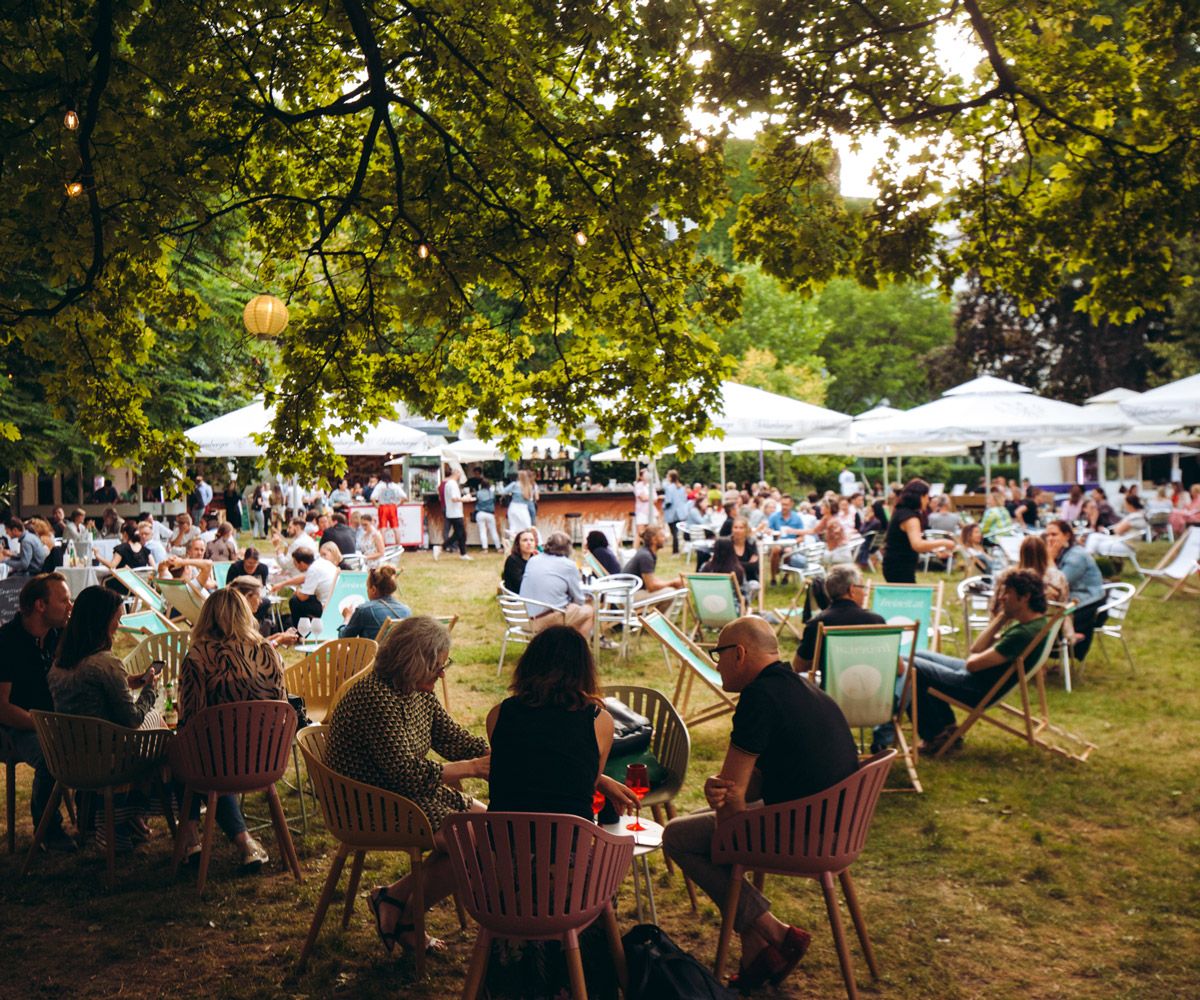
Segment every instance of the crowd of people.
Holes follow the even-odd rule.
[[[271,534],[276,577],[256,546],[239,547],[238,521],[213,519],[206,503],[167,526],[146,515],[120,524],[110,568],[133,568],[185,580],[206,595],[179,676],[179,726],[213,704],[286,698],[280,645],[296,641],[294,632],[275,633],[263,613],[268,597],[288,589],[291,620],[322,615],[346,556],[358,555],[368,567],[366,601],[347,609],[339,635],[375,638],[385,620],[397,618],[370,667],[342,695],[328,718],[328,763],[347,777],[401,794],[421,807],[434,830],[436,850],[425,867],[424,907],[448,896],[454,880],[439,829],[451,813],[478,810],[562,813],[592,820],[596,792],[620,813],[636,807],[636,795],[605,773],[614,738],[614,720],[605,707],[589,640],[597,621],[566,533],[536,532],[536,483],[518,479],[511,500],[531,521],[515,532],[502,572],[503,587],[527,601],[532,636],[513,673],[509,695],[486,715],[486,735],[471,733],[440,704],[434,688],[453,664],[447,627],[403,604],[374,516],[338,511],[359,493],[344,481],[328,496],[333,508],[292,517]],[[623,564],[605,532],[589,532],[585,548],[605,572],[636,575],[647,595],[674,593],[685,579],[660,573],[659,555],[687,529],[703,570],[733,574],[747,599],[788,565],[812,558],[814,538],[823,546],[825,607],[806,623],[790,663],[763,617],[744,616],[723,627],[712,651],[724,690],[739,695],[721,767],[703,783],[707,810],[673,820],[665,827],[663,850],[720,907],[726,900],[733,869],[711,856],[715,825],[761,801],[768,806],[820,792],[857,771],[859,756],[841,709],[808,675],[815,670],[817,627],[884,624],[866,605],[866,570],[877,557],[884,581],[915,583],[920,558],[965,553],[994,580],[993,616],[960,659],[927,649],[912,658],[918,731],[924,754],[961,749],[954,711],[938,692],[968,707],[1003,695],[1007,668],[1047,636],[1056,608],[1074,608],[1064,627],[1082,660],[1100,623],[1103,576],[1080,535],[1106,526],[1089,520],[1089,506],[1114,529],[1148,507],[1127,489],[1124,518],[1076,487],[1057,510],[1030,488],[992,490],[982,521],[964,525],[950,503],[917,478],[877,496],[842,482],[850,492],[792,496],[761,482],[748,489],[685,487],[674,470],[666,476],[661,515],[649,479],[639,479],[634,517],[639,545]],[[83,540],[86,521],[78,510],[56,528],[9,521],[9,572],[27,572],[17,615],[0,630],[0,723],[22,760],[35,768],[29,809],[36,825],[47,811],[52,783],[29,712],[39,710],[91,716],[131,728],[161,728],[159,677],[153,668],[132,677],[112,650],[124,607],[114,587],[88,586],[73,600],[65,577],[45,565],[56,538]],[[778,920],[760,889],[743,887],[732,923],[743,947],[735,985],[744,990],[784,982],[808,949],[809,932]],[[368,902],[386,951],[446,948],[432,936],[418,941],[411,877],[373,889]],[[249,832],[235,796],[220,797],[215,817],[247,872],[261,869],[268,852]],[[146,789],[134,786],[113,799],[117,851],[129,851],[149,836]],[[988,544],[997,534],[1022,534],[1018,562],[997,573]],[[199,855],[198,800],[181,822],[186,858]],[[55,814],[43,842],[54,851],[77,849]],[[449,523],[462,497],[461,474],[453,474],[443,497]],[[1183,528],[1200,517],[1200,486],[1186,507],[1172,506]],[[462,791],[462,780],[487,780],[487,803]],[[874,733],[872,751],[890,747],[895,734],[883,725]],[[448,524],[448,539],[466,557],[462,524]],[[476,499],[495,501],[496,489],[485,478],[474,485]],[[217,586],[214,562],[230,562],[226,586]],[[400,501],[384,490],[378,513]]]

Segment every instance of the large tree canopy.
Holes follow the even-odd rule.
[[[285,471],[327,464],[326,418],[349,427],[387,413],[396,400],[454,421],[475,408],[480,433],[515,433],[524,418],[572,427],[593,416],[605,432],[646,443],[658,419],[684,439],[703,428],[720,380],[732,369],[716,338],[738,312],[738,288],[717,262],[695,252],[699,237],[728,207],[721,132],[701,139],[688,118],[699,104],[727,116],[761,109],[773,115],[751,163],[759,186],[740,205],[733,250],[795,288],[811,289],[845,275],[873,284],[901,276],[953,278],[968,267],[1030,304],[1054,296],[1064,274],[1088,276],[1083,309],[1124,318],[1161,303],[1188,280],[1174,250],[1196,219],[1196,11],[1167,2],[1014,4],[969,0],[809,5],[760,0],[619,0],[603,5],[342,0],[295,5],[274,0],[71,0],[55,5],[15,0],[0,13],[0,330],[43,368],[44,394],[105,452],[141,461],[148,469],[180,467],[181,439],[153,418],[151,370],[165,325],[192,331],[218,307],[193,278],[201,264],[247,292],[269,290],[288,300],[292,318],[274,363],[231,373],[243,390],[266,389],[278,404],[270,442]],[[881,129],[929,144],[920,165],[881,164],[882,195],[864,212],[849,212],[838,195],[829,135]],[[934,33],[951,26],[972,34],[986,57],[975,79],[957,79],[934,58]]]

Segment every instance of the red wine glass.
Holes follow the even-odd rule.
[[[636,795],[638,802],[635,818],[635,822],[627,825],[626,829],[637,832],[647,830],[640,823],[640,802],[650,790],[647,765],[643,764],[631,764],[626,767],[625,785]]]
[[[599,823],[599,813],[603,810],[606,800],[604,793],[598,789],[594,789],[592,799],[592,809],[596,823]]]

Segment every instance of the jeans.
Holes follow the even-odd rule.
[[[502,546],[498,534],[494,512],[476,511],[476,518],[481,546],[486,553],[488,549],[489,539],[496,550],[500,550]]]
[[[930,690],[938,690],[971,707],[975,707],[986,697],[996,680],[995,668],[971,674],[966,668],[964,660],[932,651],[918,651],[913,659],[916,672],[916,694],[918,733],[923,740],[929,740],[956,722],[953,710],[947,703],[931,694]]]
[[[264,510],[252,507],[250,515],[253,537],[260,538],[266,536]]]
[[[35,828],[40,821],[48,803],[53,790],[54,780],[47,768],[35,730],[21,730],[4,727],[16,751],[19,760],[33,767],[34,775],[31,792],[30,807],[32,818]],[[47,833],[53,834],[61,829],[61,816],[57,813],[52,819]]]
[[[714,863],[711,857],[711,845],[716,826],[716,814],[711,809],[674,819],[665,828],[663,838],[663,853],[670,857],[692,881],[699,885],[720,908],[724,907],[732,881],[732,865]],[[741,935],[771,908],[769,902],[751,883],[747,882],[741,887],[733,929]]]
[[[248,829],[238,803],[238,796],[231,794],[222,794],[217,796],[216,823],[231,841]],[[201,805],[206,797],[197,792],[193,797],[188,818],[194,821],[199,819]],[[175,797],[179,800],[181,809],[184,795],[184,785],[176,780],[174,784]]]

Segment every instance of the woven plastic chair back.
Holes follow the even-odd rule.
[[[821,793],[798,800],[746,811],[719,824],[712,842],[713,862],[737,864],[758,872],[817,876],[823,872],[837,873],[851,865],[863,848],[879,796],[897,751],[890,749],[865,760],[854,774]]]
[[[494,812],[453,814],[441,825],[454,873],[457,895],[471,916],[486,929],[499,936],[533,940],[558,938],[566,932],[587,927],[606,907],[629,871],[635,846],[632,837],[613,835],[580,818],[568,815]]]
[[[653,728],[650,750],[661,765],[670,772],[670,778],[649,792],[643,800],[643,805],[650,806],[671,800],[679,792],[685,779],[690,759],[690,737],[687,727],[679,713],[666,695],[655,689],[633,685],[606,685],[603,693],[620,700],[634,711],[650,719]]]
[[[323,644],[300,661],[285,669],[285,684],[289,693],[303,697],[309,718],[315,722],[323,722],[330,710],[335,695],[345,682],[374,662],[378,647],[377,641],[363,638],[333,639]]]
[[[322,726],[309,726],[297,734],[297,740],[330,834],[341,843],[355,850],[401,849],[418,848],[423,851],[434,850],[433,827],[421,808],[412,801],[397,794],[347,778],[335,772],[323,761],[328,730]]]
[[[206,708],[191,718],[170,743],[169,758],[173,774],[196,792],[240,793],[265,789],[280,779],[290,763],[290,753],[297,722],[295,710],[285,701],[264,700],[248,702],[237,702]]]
[[[191,636],[189,632],[181,631],[174,631],[166,633],[150,635],[143,639],[123,660],[124,669],[131,675],[142,675],[149,668],[152,662],[160,659],[165,664],[160,683],[178,683],[182,663],[190,648]]]
[[[90,790],[139,781],[160,764],[173,737],[169,730],[131,730],[97,718],[33,710],[31,714],[48,769],[57,782],[71,789]]]

